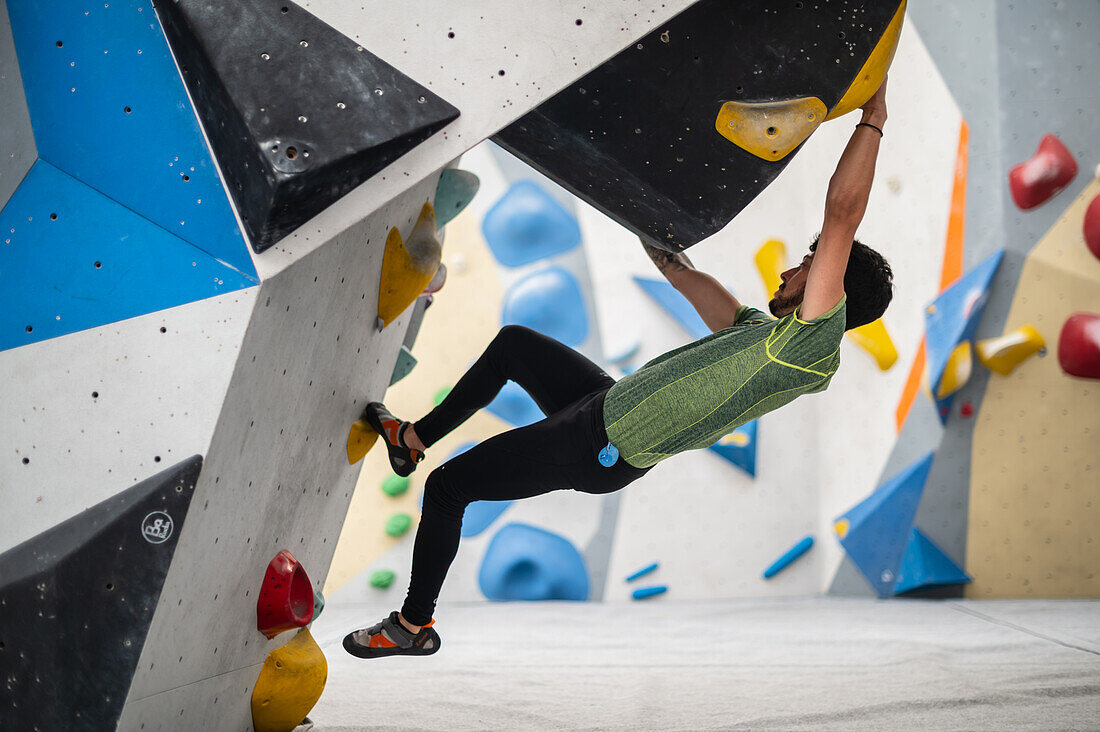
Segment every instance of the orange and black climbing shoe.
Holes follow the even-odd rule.
[[[418,633],[413,633],[406,629],[398,618],[398,611],[394,611],[385,619],[372,627],[352,632],[343,639],[343,647],[349,653],[360,658],[373,658],[397,655],[431,655],[440,648],[440,638],[432,627],[434,620],[422,627]]]
[[[386,443],[389,459],[392,469],[398,476],[406,477],[414,471],[417,463],[424,459],[424,453],[420,451],[409,447],[405,444],[403,436],[410,423],[400,421],[389,412],[382,403],[372,402],[367,405],[364,415],[370,425],[383,439]]]

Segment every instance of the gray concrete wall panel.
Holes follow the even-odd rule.
[[[433,175],[261,285],[255,311],[244,340],[194,498],[192,519],[184,529],[127,703],[142,706],[141,720],[159,720],[153,728],[172,729],[176,705],[189,709],[205,706],[216,696],[243,693],[234,686],[238,670],[255,665],[288,639],[280,636],[268,642],[256,629],[256,596],[268,562],[280,549],[288,549],[303,565],[316,589],[322,586],[361,466],[348,466],[345,453],[346,434],[367,401],[383,398],[413,309],[409,309],[382,332],[376,330],[378,282],[386,234],[392,225],[407,234],[423,203],[432,199],[438,175]],[[193,693],[163,693],[188,686]],[[226,716],[226,726],[238,721]]]
[[[0,0],[0,211],[2,209],[33,164],[38,156],[24,91],[5,0]]]

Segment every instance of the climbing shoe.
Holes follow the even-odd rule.
[[[343,647],[349,653],[360,658],[373,658],[397,655],[431,655],[440,648],[440,639],[436,631],[431,627],[435,620],[422,627],[418,633],[412,633],[398,620],[398,611],[394,611],[386,618],[372,627],[352,632],[343,639]]]
[[[403,438],[405,430],[410,426],[410,422],[402,422],[392,415],[382,403],[373,402],[368,404],[364,412],[364,416],[373,429],[381,436],[386,443],[389,461],[393,470],[398,476],[406,477],[414,471],[417,463],[424,459],[424,453],[406,446]]]

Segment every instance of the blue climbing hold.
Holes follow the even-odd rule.
[[[496,601],[521,600],[587,600],[589,593],[589,581],[583,557],[568,539],[540,528],[520,523],[512,523],[503,527],[494,535],[487,548],[480,568],[478,580],[481,591],[488,599]]]
[[[530,395],[514,381],[507,381],[499,393],[487,407],[491,413],[509,423],[514,427],[522,427],[538,421],[544,418],[544,414]]]
[[[659,586],[654,586],[639,588],[633,591],[632,594],[633,599],[638,600],[644,599],[663,594],[667,592],[668,587],[663,585],[657,585]]]
[[[763,579],[769,579],[774,576],[787,567],[797,559],[807,552],[814,545],[814,540],[812,536],[807,536],[801,540],[768,567],[763,574]]]
[[[973,579],[944,552],[918,529],[914,525],[903,557],[894,588],[894,595],[921,588],[940,585],[969,583]]]
[[[937,394],[944,372],[952,353],[960,343],[973,339],[988,297],[992,279],[1006,251],[1002,249],[987,258],[944,291],[925,309],[928,381],[933,395]],[[953,394],[936,400],[941,421],[945,421],[954,398]]]
[[[578,282],[571,272],[559,267],[548,267],[534,272],[515,282],[505,295],[503,309],[503,325],[516,324],[527,326],[568,346],[580,345],[587,337],[589,332],[588,314]]]
[[[719,439],[720,440],[708,448],[726,460],[743,470],[751,476],[755,477],[757,446],[757,430],[758,420],[752,420]]]
[[[892,594],[901,561],[910,533],[923,490],[933,462],[934,454],[929,452],[925,457],[914,463],[880,487],[868,497],[834,522],[834,528],[844,549],[857,567],[881,598]]]
[[[575,219],[556,201],[534,182],[524,180],[515,183],[487,213],[482,223],[484,237],[496,259],[504,266],[517,267],[570,251],[581,242],[581,232]]]
[[[710,334],[710,330],[686,298],[670,284],[666,281],[635,276],[634,281],[651,299],[682,326],[695,340]]]
[[[626,577],[625,581],[630,582],[640,578],[658,569],[659,563],[655,562],[638,570]]]
[[[433,206],[436,219],[436,226],[440,229],[456,217],[472,200],[478,191],[480,184],[479,178],[473,173],[465,170],[447,168],[443,170],[437,185]]]

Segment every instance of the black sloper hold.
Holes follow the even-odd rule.
[[[262,252],[459,116],[456,108],[290,0],[165,0],[156,4],[156,11],[216,155],[254,250]]]
[[[898,9],[901,0],[817,0],[813,2],[701,0],[498,133],[492,139],[622,225],[660,247],[679,252],[722,229],[780,173],[794,153],[772,163],[752,155],[718,134],[714,126],[718,113],[725,101],[762,102],[816,96],[830,109],[842,98]]]
[[[0,555],[0,679],[5,692],[0,697],[0,730],[38,730],[114,729],[121,714],[194,491],[203,460],[196,455],[113,496]]]

